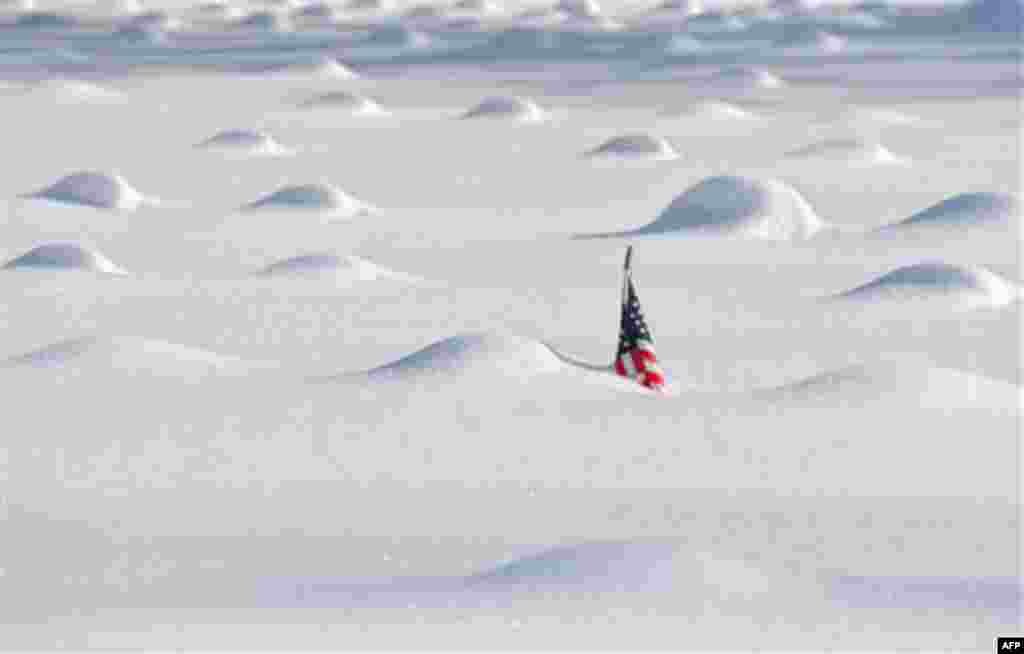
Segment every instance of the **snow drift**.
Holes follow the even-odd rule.
[[[755,397],[774,402],[820,403],[835,406],[857,406],[869,402],[890,402],[904,406],[908,403],[925,408],[953,409],[960,408],[988,408],[1014,411],[1020,403],[1020,393],[1014,385],[959,370],[923,365],[917,365],[902,361],[879,361],[852,365],[825,372],[781,386],[754,392]]]
[[[42,81],[29,89],[32,93],[45,95],[52,101],[66,104],[89,103],[102,103],[118,99],[121,95],[115,91],[95,84],[79,80],[55,78]]]
[[[533,100],[516,96],[496,96],[486,98],[461,116],[466,119],[487,118],[498,118],[511,119],[524,122],[536,122],[546,119],[546,114]]]
[[[422,21],[430,22],[441,21],[446,17],[447,11],[445,8],[428,4],[421,4],[409,7],[402,15],[402,18],[413,22]]]
[[[378,11],[382,12],[394,9],[394,3],[390,0],[350,0],[344,7],[350,11]]]
[[[135,376],[139,375],[158,378],[185,379],[217,374],[247,375],[260,365],[234,357],[220,355],[205,350],[159,340],[134,337],[89,336],[61,341],[27,353],[6,359],[0,366],[6,368],[19,368],[81,370],[109,369]]]
[[[460,334],[442,340],[389,364],[375,368],[365,373],[370,379],[383,380],[393,380],[478,371],[496,372],[505,377],[521,379],[558,371],[566,364],[545,344],[508,333],[490,332]]]
[[[336,187],[325,184],[306,184],[283,187],[244,206],[244,210],[307,210],[327,213],[340,217],[351,217],[368,214],[372,208],[368,205],[350,196]]]
[[[182,20],[163,10],[151,10],[139,14],[131,19],[129,25],[140,27],[148,27],[155,28],[162,31],[176,31],[181,30],[184,26]]]
[[[223,21],[233,21],[239,19],[243,14],[242,9],[229,3],[215,0],[216,1],[202,3],[196,9],[197,13],[204,18],[206,18]]]
[[[314,2],[314,3],[295,9],[291,15],[293,19],[306,20],[329,23],[336,21],[339,17],[338,11],[331,5],[325,2]]]
[[[388,279],[411,282],[418,280],[415,277],[379,266],[369,261],[350,255],[340,255],[328,252],[299,255],[272,263],[259,272],[263,276],[293,278],[328,278],[338,281],[368,281]]]
[[[4,269],[39,269],[88,271],[109,274],[123,275],[125,271],[116,265],[99,252],[73,243],[51,243],[38,246],[8,262],[4,265]]]
[[[709,79],[712,83],[729,86],[737,86],[744,89],[777,89],[786,86],[785,80],[767,71],[739,66],[721,68]]]
[[[678,154],[669,142],[663,138],[642,133],[620,135],[607,141],[586,153],[587,157],[605,157],[668,160],[678,158]]]
[[[871,302],[893,300],[945,300],[960,308],[997,307],[1008,305],[1019,297],[1019,290],[1015,284],[980,266],[952,264],[940,261],[915,264],[898,268],[867,283],[844,292],[833,298]]]
[[[124,44],[143,45],[165,45],[170,41],[166,30],[158,26],[144,24],[140,25],[134,24],[130,24],[117,29],[112,36]]]
[[[377,102],[360,94],[346,91],[335,91],[318,95],[301,103],[300,107],[304,109],[330,109],[357,116],[370,116],[387,115]]]
[[[731,103],[715,101],[702,101],[687,107],[681,114],[698,119],[705,119],[711,121],[746,121],[756,119],[756,115]]]
[[[369,35],[362,43],[369,45],[387,48],[406,49],[416,50],[429,48],[433,43],[432,38],[427,34],[404,25],[382,25],[373,29]]]
[[[685,16],[699,15],[705,11],[704,4],[699,0],[665,0],[653,8],[651,12],[668,13],[679,13]]]
[[[274,156],[272,155],[288,154],[289,150],[265,133],[253,130],[235,129],[221,131],[196,145],[198,148],[234,154]]]
[[[30,11],[25,13],[20,14],[15,21],[15,25],[19,28],[42,29],[70,29],[79,26],[79,21],[74,15],[51,11]]]
[[[304,76],[328,80],[351,80],[359,77],[353,70],[332,57],[321,57],[310,61],[288,64],[277,71],[285,75]]]
[[[696,551],[679,543],[653,541],[594,541],[568,546],[556,547],[510,561],[491,570],[471,576],[465,581],[469,589],[477,591],[525,592],[577,592],[592,593],[617,592],[676,593],[682,588],[701,588],[702,596],[717,599],[723,595],[748,598],[770,592],[769,575],[764,571],[743,561],[722,559],[706,552]]]
[[[822,30],[813,31],[800,33],[783,38],[777,45],[787,48],[810,49],[822,54],[833,54],[841,52],[847,48],[847,38]]]
[[[35,0],[0,0],[0,11],[5,12],[20,13],[33,11],[36,7]]]
[[[678,579],[673,573],[679,573],[676,557],[679,546],[670,543],[615,541],[600,541],[554,548],[514,560],[468,578],[466,583],[472,588],[539,590],[571,589],[602,590],[650,590],[654,588],[668,589],[678,582],[699,583],[702,579],[699,563],[696,559],[688,567],[692,577],[688,579]]]
[[[825,226],[801,194],[784,183],[775,180],[732,176],[719,176],[703,180],[680,195],[663,210],[652,223],[636,229],[616,233],[588,235],[582,237],[634,236],[659,234],[729,235],[785,241],[811,238]]]
[[[257,11],[237,20],[235,24],[237,28],[248,30],[256,30],[270,32],[285,32],[290,31],[292,27],[286,16],[270,11]]]
[[[841,162],[853,165],[869,166],[874,165],[901,164],[909,163],[907,159],[894,154],[879,142],[866,140],[858,138],[834,138],[820,141],[788,152],[785,156],[789,158]]]
[[[501,10],[501,6],[497,3],[490,0],[459,0],[452,5],[454,10],[461,12],[466,12],[486,14],[497,13]]]
[[[883,226],[880,231],[902,231],[926,228],[944,228],[999,224],[1008,226],[1010,220],[1020,215],[1020,207],[1018,198],[1012,195],[988,192],[974,192],[954,195],[911,216],[892,225]]]
[[[556,5],[556,10],[575,18],[600,18],[603,14],[600,5],[594,0],[559,0]]]
[[[71,174],[60,179],[53,184],[39,191],[29,194],[25,197],[44,199],[68,204],[86,206],[99,209],[126,211],[133,211],[147,204],[156,204],[155,199],[146,197],[131,186],[119,175],[101,172],[85,171]]]
[[[863,107],[850,110],[844,113],[837,122],[855,128],[879,129],[880,128],[926,126],[930,124],[919,117],[895,110],[882,107],[868,108]]]

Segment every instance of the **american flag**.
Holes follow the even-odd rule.
[[[637,380],[643,386],[652,390],[663,391],[665,383],[664,375],[658,364],[651,335],[643,316],[631,274],[631,263],[632,247],[630,246],[626,253],[625,273],[622,302],[619,344],[614,367],[617,374]]]

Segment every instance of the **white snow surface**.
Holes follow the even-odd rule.
[[[0,6],[0,134],[7,158],[0,184],[0,394],[0,648],[15,650],[352,650],[991,651],[993,635],[1017,633],[1020,622],[1020,77],[1019,0],[993,0],[925,7],[797,1],[742,8],[730,2],[419,2],[415,0],[87,3],[57,1]],[[657,394],[615,374],[624,250],[632,244],[634,284],[669,388]]]

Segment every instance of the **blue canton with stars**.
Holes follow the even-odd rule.
[[[622,308],[618,353],[619,357],[624,353],[636,348],[638,341],[643,340],[653,344],[653,340],[642,313],[633,282],[631,276],[627,282],[628,286],[626,298]]]

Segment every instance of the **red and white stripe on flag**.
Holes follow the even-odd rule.
[[[653,390],[663,390],[665,383],[664,375],[658,363],[652,344],[646,341],[639,341],[635,347],[622,353],[615,362],[615,372],[621,376],[637,380],[641,385]]]

